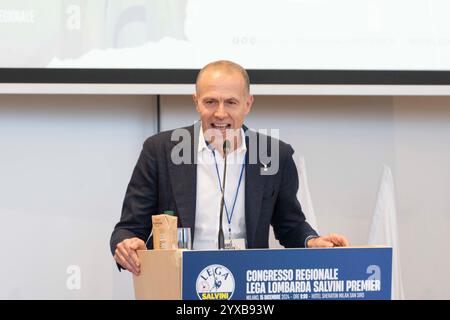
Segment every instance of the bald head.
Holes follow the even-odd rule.
[[[224,60],[220,60],[208,64],[202,68],[199,72],[197,76],[196,83],[196,88],[197,94],[199,89],[199,83],[202,79],[205,74],[210,72],[219,71],[223,73],[227,73],[231,74],[236,73],[240,74],[244,83],[244,90],[247,95],[250,93],[250,82],[249,77],[247,71],[243,67],[236,63],[230,61]]]

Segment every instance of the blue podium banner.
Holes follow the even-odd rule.
[[[392,248],[380,248],[278,249],[231,250],[213,251],[183,251],[182,280],[182,299],[187,300],[303,300],[326,299],[347,299],[358,300],[391,299],[391,290]]]

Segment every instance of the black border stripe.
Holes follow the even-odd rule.
[[[0,83],[79,83],[134,84],[194,84],[198,70],[194,69],[48,69],[40,68],[36,69],[18,68],[0,68]],[[450,71],[389,71],[367,70],[248,70],[252,84],[293,84],[332,85],[450,85]]]

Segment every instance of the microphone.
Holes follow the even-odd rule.
[[[223,182],[221,198],[220,212],[219,221],[218,244],[218,249],[220,250],[225,248],[224,240],[223,223],[222,224],[223,216],[223,211],[225,203],[224,195],[225,193],[226,170],[227,166],[227,155],[230,149],[230,142],[229,140],[225,140],[223,144],[224,165]]]

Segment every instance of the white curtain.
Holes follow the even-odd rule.
[[[404,294],[401,272],[397,223],[396,212],[395,196],[393,179],[391,171],[388,166],[384,166],[383,172],[376,205],[373,217],[368,243],[371,245],[384,245],[391,246],[393,250],[392,269],[392,299],[397,300],[405,299]]]
[[[301,205],[303,211],[306,217],[307,222],[319,233],[317,220],[314,209],[308,182],[305,161],[304,157],[301,156],[294,153],[293,157],[297,168],[299,181],[299,188],[297,193],[297,197]]]

